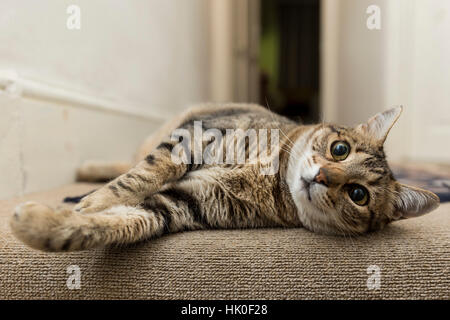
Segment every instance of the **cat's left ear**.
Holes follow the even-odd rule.
[[[405,185],[398,182],[397,189],[397,196],[395,200],[395,207],[396,211],[394,219],[400,219],[416,217],[423,215],[430,212],[435,209],[439,206],[440,201],[438,196],[432,192],[419,188]]]
[[[399,106],[377,114],[369,119],[367,123],[360,124],[356,128],[356,130],[364,134],[367,134],[373,137],[374,139],[384,142],[390,130],[395,123],[401,114],[403,107]]]

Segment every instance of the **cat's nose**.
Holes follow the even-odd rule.
[[[313,181],[320,184],[324,185],[328,187],[345,183],[346,177],[345,173],[342,169],[338,168],[328,167],[329,166],[325,167],[322,167],[316,175]]]
[[[326,186],[328,186],[327,173],[325,168],[320,168],[320,169],[314,178],[313,181],[317,183],[322,184]]]

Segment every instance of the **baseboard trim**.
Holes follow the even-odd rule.
[[[143,111],[144,108],[140,108],[135,106],[121,104],[107,100],[98,98],[94,96],[82,93],[55,85],[46,83],[42,81],[33,80],[22,77],[14,70],[0,70],[0,92],[11,96],[58,102],[68,104],[72,106],[77,106],[104,112],[124,114],[123,115],[147,119],[160,122],[166,119],[160,112],[155,111]]]

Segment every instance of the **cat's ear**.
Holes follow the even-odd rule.
[[[430,212],[435,209],[439,206],[440,201],[438,196],[432,192],[422,189],[398,183],[397,197],[395,201],[395,207],[396,211],[394,219],[411,218],[420,216]]]
[[[401,114],[403,107],[399,106],[377,114],[369,119],[367,123],[360,124],[356,128],[356,130],[361,132],[361,133],[370,135],[375,139],[384,142],[390,130],[395,123]]]

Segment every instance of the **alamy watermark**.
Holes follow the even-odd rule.
[[[279,129],[222,129],[210,128],[204,131],[202,121],[194,121],[193,137],[190,130],[179,128],[174,130],[171,135],[171,140],[178,142],[172,150],[171,157],[172,161],[177,164],[245,164],[245,163],[258,165],[261,174],[266,175],[273,175],[277,173],[279,168]]]
[[[367,288],[370,290],[379,290],[381,287],[381,269],[379,266],[375,265],[370,265],[367,269],[367,273],[369,276],[367,280]]]
[[[81,10],[79,6],[75,5],[71,5],[67,7],[66,12],[69,15],[66,21],[66,25],[67,29],[72,30],[80,30],[81,28]]]
[[[71,265],[67,267],[67,272],[69,275],[68,280],[67,278],[66,284],[67,288],[71,290],[77,290],[81,289],[81,270],[79,266],[77,265]]]
[[[380,30],[381,28],[381,10],[379,6],[375,5],[371,5],[367,7],[366,12],[366,13],[370,15],[368,16],[366,21],[366,25],[369,30]]]

